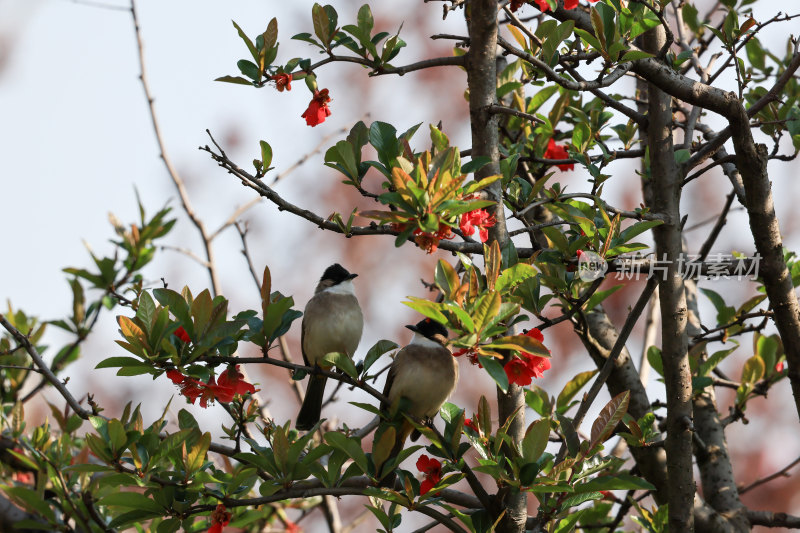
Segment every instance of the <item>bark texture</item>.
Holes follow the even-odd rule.
[[[659,276],[660,305],[662,317],[662,358],[667,397],[667,433],[665,447],[667,453],[669,528],[672,533],[693,531],[694,525],[692,505],[695,488],[692,466],[692,392],[691,373],[688,360],[687,311],[683,280],[678,270],[682,247],[679,204],[683,174],[675,161],[673,145],[671,97],[653,84],[648,86],[648,142],[650,153],[650,178],[653,200],[653,211],[668,216],[669,221],[653,229],[657,258],[666,269],[652,274]],[[646,50],[655,53],[666,43],[664,28],[660,26],[646,33],[643,39]]]

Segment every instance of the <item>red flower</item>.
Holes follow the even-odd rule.
[[[290,91],[291,89],[292,74],[283,73],[279,73],[274,75],[269,79],[275,81],[276,87],[279,92],[283,92],[285,88],[285,90]]]
[[[526,386],[530,385],[532,381],[533,373],[526,362],[518,358],[513,358],[504,365],[504,369],[508,378],[509,383],[521,386]]]
[[[564,0],[564,9],[569,10],[576,8],[578,5],[578,0]]]
[[[479,237],[482,243],[488,241],[488,229],[496,224],[496,220],[494,216],[489,214],[485,209],[479,209],[462,214],[459,225],[461,230],[464,235],[470,235],[474,234],[475,228],[479,228]]]
[[[206,383],[191,377],[185,376],[176,370],[167,370],[167,377],[180,387],[180,393],[193,405],[199,397],[200,399],[199,405],[203,408],[207,408],[208,404],[217,401],[228,403],[232,401],[235,395],[257,392],[253,385],[243,380],[243,375],[238,370],[238,365],[231,371],[230,367],[221,373],[217,382],[213,374]]]
[[[511,0],[509,7],[512,12],[514,12],[518,10],[525,2],[524,0]]]
[[[174,333],[179,339],[185,343],[191,343],[191,339],[185,329],[181,326]]]
[[[777,373],[781,373],[786,367],[786,361],[783,360],[778,362],[775,366],[775,370]]]
[[[460,349],[452,354],[455,357],[459,357],[466,354],[471,364],[477,365],[481,368],[483,368],[478,359],[478,354],[474,350],[466,349]]]
[[[175,384],[181,384],[187,377],[182,374],[175,369],[171,369],[166,372],[167,377]]]
[[[417,245],[421,248],[425,250],[429,254],[435,252],[438,248],[439,239],[433,233],[423,232],[417,228],[414,232],[415,237],[414,240]]]
[[[477,424],[478,423],[478,419],[477,415],[473,415],[474,420],[469,418],[466,418],[464,422],[464,426],[470,428],[476,432],[480,432],[479,428]]]
[[[550,358],[538,356],[524,352],[522,354],[527,360],[526,364],[534,377],[539,378],[543,377],[543,372],[551,368]]]
[[[230,523],[231,517],[231,513],[227,511],[225,506],[220,502],[212,513],[211,516],[211,526],[208,530],[208,533],[221,533],[224,527]]]
[[[433,487],[441,481],[441,463],[437,460],[429,457],[423,454],[419,458],[416,464],[417,469],[424,475],[424,479],[421,484],[420,491],[420,495],[423,495],[430,491]]]
[[[524,333],[525,335],[534,339],[542,343],[544,342],[544,338],[542,333],[541,332],[538,328],[531,328]]]
[[[329,93],[328,89],[323,89],[319,91],[315,91],[312,99],[307,108],[300,117],[305,118],[308,125],[313,127],[325,121],[326,118],[332,114],[327,104],[331,100],[328,94]]]
[[[255,386],[243,380],[244,376],[239,370],[239,365],[234,366],[236,367],[231,366],[221,373],[217,382],[219,387],[229,388],[233,390],[233,394],[244,395],[248,393],[255,393],[256,391]]]
[[[302,529],[295,523],[291,521],[287,520],[285,524],[285,531],[288,533],[301,533]]]
[[[550,7],[547,1],[548,0],[534,0],[540,10],[540,11],[544,12],[548,11]]]
[[[569,155],[566,149],[566,145],[557,145],[552,137],[548,142],[547,148],[544,154],[544,159],[569,159]],[[574,164],[571,163],[567,164],[561,164],[557,165],[559,169],[563,171],[570,170],[574,170]]]
[[[32,472],[17,471],[13,472],[11,477],[13,481],[22,484],[30,485],[34,484],[35,479]]]

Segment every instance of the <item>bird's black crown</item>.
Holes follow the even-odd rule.
[[[355,278],[358,274],[352,274],[339,264],[335,263],[327,268],[320,280],[321,281],[329,280],[336,284]]]
[[[429,339],[433,340],[438,335],[442,337],[445,341],[448,336],[448,331],[445,326],[429,318],[425,318],[413,326],[405,326],[409,329]]]

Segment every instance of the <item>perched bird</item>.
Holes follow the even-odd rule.
[[[327,268],[315,289],[315,294],[306,305],[302,322],[301,337],[302,354],[306,365],[328,369],[332,366],[321,361],[327,353],[336,352],[344,353],[352,358],[361,338],[363,327],[363,315],[355,294],[352,281],[357,275],[349,272],[338,263]],[[311,375],[305,397],[296,421],[296,428],[302,430],[309,430],[319,421],[327,377],[322,375]]]
[[[408,419],[399,420],[400,414],[396,412],[402,407],[404,413],[424,419],[433,417],[455,389],[458,378],[458,364],[446,346],[448,331],[443,325],[430,319],[425,319],[414,325],[405,326],[414,332],[411,342],[397,353],[389,370],[383,394],[387,397],[389,403],[383,402],[380,410],[399,421],[396,431],[396,439],[387,461],[397,456],[403,449],[406,440],[410,434],[413,442],[420,436]]]

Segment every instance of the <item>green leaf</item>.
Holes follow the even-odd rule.
[[[358,379],[358,372],[352,359],[347,354],[339,352],[332,352],[325,355],[322,360],[324,362],[330,363],[350,377],[354,379]]]
[[[165,509],[150,498],[138,492],[117,491],[109,494],[100,499],[97,503],[101,506],[114,506],[141,510],[160,514],[164,513]]]
[[[261,77],[261,73],[257,65],[252,62],[248,60],[242,59],[237,62],[237,66],[242,74],[250,78],[255,81],[259,81]]]
[[[754,384],[764,376],[766,369],[763,359],[758,355],[754,355],[746,361],[743,367],[741,381],[748,384]]]
[[[253,82],[245,78],[239,76],[235,76],[225,75],[227,76],[222,76],[215,79],[214,81],[224,82],[236,84],[252,86]]]
[[[332,431],[325,434],[324,439],[327,444],[343,452],[356,463],[363,473],[368,472],[368,464],[366,456],[362,448],[360,443],[357,439],[350,437],[350,438],[341,433]]]
[[[644,479],[628,474],[613,474],[611,475],[603,475],[595,478],[585,483],[577,484],[574,487],[576,492],[602,491],[609,490],[655,490],[655,487]]]
[[[547,418],[543,418],[532,423],[527,429],[522,442],[522,459],[524,463],[530,463],[538,461],[544,452],[549,441],[550,429],[550,420]]]
[[[24,508],[32,512],[34,515],[42,517],[53,523],[55,522],[55,516],[52,509],[40,495],[39,492],[22,486],[15,487],[3,487],[3,492],[12,500]]]
[[[240,37],[245,43],[252,56],[254,61],[258,61],[258,52],[255,46],[252,41],[243,31],[235,21],[232,21],[233,25],[236,29]]]
[[[559,408],[566,406],[574,397],[590,380],[599,371],[593,370],[579,373],[569,381],[558,395],[556,405]]]
[[[495,289],[500,292],[504,293],[512,289],[529,278],[536,276],[537,271],[533,266],[523,263],[518,263],[504,270],[500,275],[495,285]]]
[[[647,350],[647,359],[650,365],[659,375],[663,377],[663,363],[661,354],[661,350],[656,346],[650,346]]]
[[[319,38],[323,45],[327,46],[331,42],[331,37],[329,34],[329,20],[325,9],[320,4],[315,3],[312,8],[312,20],[315,34]]]
[[[363,373],[366,373],[371,366],[384,354],[399,347],[397,343],[387,340],[379,340],[370,348],[365,357],[363,368]]]
[[[509,386],[508,377],[501,363],[496,358],[483,356],[479,356],[479,361],[484,368],[494,380],[499,388],[504,392],[507,392]]]
[[[425,316],[444,324],[448,322],[447,318],[441,311],[443,304],[439,304],[420,298],[410,296],[410,301],[401,302]]]
[[[261,154],[262,160],[262,172],[265,173],[269,168],[271,164],[273,156],[273,152],[271,146],[265,141],[260,141]]]
[[[620,60],[621,63],[654,57],[653,54],[640,50],[628,50],[623,56]]]
[[[110,368],[122,367],[131,366],[140,366],[144,363],[139,359],[134,358],[130,357],[119,357],[112,357],[105,359],[96,365],[95,369]]]

